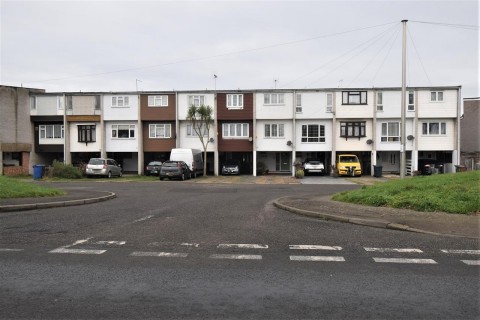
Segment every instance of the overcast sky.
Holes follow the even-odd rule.
[[[407,45],[408,57],[407,86],[463,86],[463,97],[479,97],[479,6],[478,1],[316,1],[42,1],[1,1],[1,84],[45,89],[49,91],[121,91],[176,90],[233,89],[376,87],[401,86],[401,69],[402,19],[409,19]]]

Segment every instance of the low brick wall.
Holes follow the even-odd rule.
[[[12,176],[27,175],[29,174],[28,167],[20,166],[7,166],[3,168],[3,175],[8,176]]]

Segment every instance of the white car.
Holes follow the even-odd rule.
[[[96,158],[91,158],[88,163],[86,167],[86,171],[87,177],[96,176],[104,176],[110,178],[113,176],[117,176],[122,177],[122,169],[120,165],[116,161],[112,159]]]
[[[317,159],[306,159],[306,160],[303,165],[304,169],[305,175],[316,173],[320,175],[324,175],[325,173],[325,168],[323,162]]]

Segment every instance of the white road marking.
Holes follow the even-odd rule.
[[[407,248],[369,248],[365,247],[364,249],[369,252],[388,252],[407,253],[423,253],[423,251],[419,249]]]
[[[468,265],[471,265],[480,266],[480,260],[460,260],[464,263]]]
[[[325,262],[345,262],[345,261],[344,257],[336,256],[290,256],[290,260],[293,261],[306,261]]]
[[[294,250],[331,250],[338,251],[342,250],[342,247],[336,246],[330,246],[312,245],[291,245],[290,244],[289,249]]]
[[[0,248],[0,252],[15,252],[24,251],[24,249],[14,249],[4,248]]]
[[[476,255],[480,254],[480,250],[440,250],[445,253],[458,254],[469,254]]]
[[[220,244],[216,247],[219,248],[224,249],[228,248],[232,248],[251,249],[268,249],[268,245],[256,244]]]
[[[107,251],[105,250],[100,250],[80,249],[71,249],[63,247],[61,248],[59,248],[49,251],[49,253],[58,253],[77,254],[95,254],[100,255],[98,254],[102,254]]]
[[[93,238],[91,237],[86,239],[80,240],[79,240],[70,245],[64,246],[59,248],[67,248],[75,246],[81,244],[88,242],[88,241]]]
[[[250,260],[261,260],[263,256],[259,255],[253,255],[235,254],[214,254],[210,256],[210,258],[215,259],[226,259],[243,260],[241,259]]]
[[[182,243],[179,245],[189,247],[193,247],[198,248],[199,246],[199,244],[197,243]]]
[[[133,223],[135,223],[145,221],[149,219],[154,217],[153,215],[149,215],[149,216],[144,217],[133,221]]]
[[[168,257],[181,258],[185,258],[189,255],[187,253],[183,253],[165,252],[134,252],[130,254],[130,256],[145,257]]]
[[[437,262],[431,259],[415,259],[395,258],[373,258],[374,261],[380,263],[395,263],[414,264],[437,264]]]
[[[95,244],[106,245],[122,245],[126,244],[126,241],[98,241],[94,243],[97,243]]]

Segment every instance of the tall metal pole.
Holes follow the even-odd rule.
[[[401,179],[405,178],[406,164],[406,24],[408,20],[402,20],[403,28],[402,51],[402,85],[401,108],[401,131],[400,160],[400,177]]]

